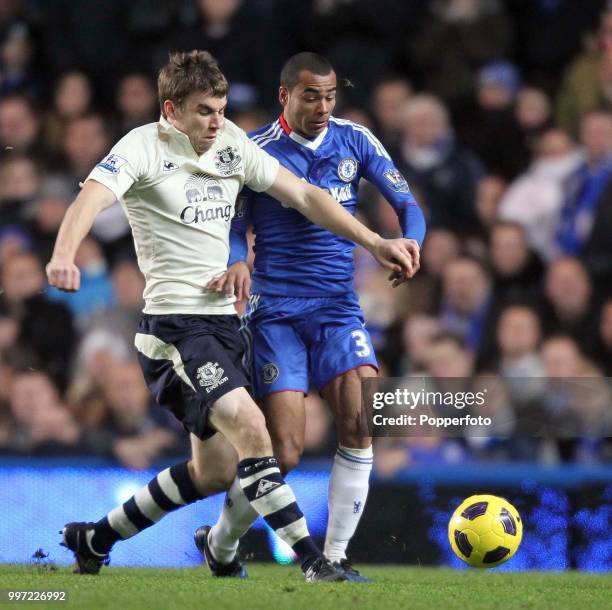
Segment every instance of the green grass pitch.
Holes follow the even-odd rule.
[[[472,610],[497,608],[501,610],[522,609],[581,610],[612,609],[612,575],[596,575],[580,573],[491,573],[477,570],[457,571],[445,569],[391,566],[361,566],[363,572],[376,580],[371,584],[339,583],[320,584],[303,582],[298,567],[248,563],[250,577],[247,581],[212,579],[206,568],[177,570],[161,569],[104,568],[99,576],[80,576],[63,567],[53,571],[35,566],[0,565],[0,589],[41,590],[67,590],[69,598],[67,602],[45,603],[8,603],[6,607],[29,607],[82,610],[112,609],[131,610],[189,610],[193,609],[282,610],[304,610],[453,609]]]

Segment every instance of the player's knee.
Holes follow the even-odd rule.
[[[265,418],[260,409],[255,406],[253,409],[250,409],[246,417],[240,423],[241,435],[243,439],[245,449],[249,448],[254,455],[261,455],[271,450],[271,444],[268,430],[267,430]]]

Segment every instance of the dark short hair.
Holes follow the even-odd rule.
[[[280,77],[280,85],[290,90],[299,82],[299,75],[301,71],[308,71],[321,76],[325,76],[334,70],[331,64],[324,56],[311,52],[301,52],[294,55],[287,60],[283,66]]]
[[[217,60],[208,52],[199,50],[194,50],[187,52],[178,52],[170,55],[168,63],[159,71],[158,80],[158,97],[161,111],[164,115],[163,106],[164,100],[170,100],[178,106],[182,105],[187,96],[194,92],[204,92],[214,97],[223,97],[227,95],[229,87],[227,80],[219,68]]]

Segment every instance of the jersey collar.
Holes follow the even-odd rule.
[[[327,133],[329,128],[327,128],[313,140],[310,140],[301,136],[291,129],[285,119],[281,112],[279,119],[279,121],[284,131],[287,136],[301,145],[312,150],[316,150],[322,143]]]
[[[188,136],[173,125],[161,114],[158,124],[158,133],[165,136],[176,143],[182,150],[182,154],[186,154],[189,156],[200,158],[195,151],[192,146]]]

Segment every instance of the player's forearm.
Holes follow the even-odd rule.
[[[401,227],[403,236],[408,239],[414,239],[422,247],[426,232],[426,222],[422,211],[417,204],[404,205],[400,210],[396,209]]]
[[[75,201],[68,209],[60,227],[53,252],[53,257],[73,261],[77,250],[80,244],[91,228],[95,215],[83,205]]]
[[[355,218],[339,203],[323,190],[307,184],[305,196],[302,205],[295,208],[314,223],[334,233],[352,241],[371,251],[382,237],[369,229]]]

